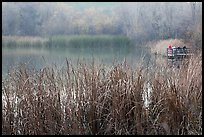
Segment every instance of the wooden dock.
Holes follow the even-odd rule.
[[[167,48],[167,58],[170,59],[177,59],[184,58],[188,57],[192,55],[190,49],[188,48]]]
[[[189,58],[190,56],[191,58],[192,53],[191,49],[187,48],[167,48],[167,64],[168,66],[180,68],[180,67],[183,63],[182,62]]]

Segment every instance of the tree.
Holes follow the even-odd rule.
[[[19,9],[16,5],[16,3],[11,3],[3,2],[2,5],[2,34],[5,35],[18,35],[19,33],[19,26],[20,22]]]
[[[21,35],[37,35],[36,27],[38,24],[38,14],[36,8],[36,3],[20,3],[20,12],[19,10],[20,18],[20,24],[19,28],[21,33]]]

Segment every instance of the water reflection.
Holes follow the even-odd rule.
[[[2,48],[2,76],[5,76],[9,68],[16,67],[21,63],[26,63],[27,66],[33,68],[40,69],[46,66],[50,66],[55,65],[59,67],[66,66],[66,58],[72,61],[72,63],[76,63],[78,60],[82,60],[86,62],[87,63],[91,62],[93,59],[98,63],[103,63],[111,66],[114,61],[117,63],[122,63],[126,58],[127,63],[131,64],[132,65],[136,65],[142,59],[146,59],[144,60],[147,64],[150,57],[150,55],[146,49],[142,48],[129,48],[125,47],[123,48],[79,48],[81,49],[73,48],[51,48],[47,49],[31,48],[15,48],[17,49]]]

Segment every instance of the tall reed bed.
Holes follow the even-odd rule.
[[[60,134],[58,135],[80,134],[127,135],[131,134],[144,135],[155,135],[166,134],[177,135],[202,134],[202,66],[201,56],[200,56],[189,61],[188,64],[178,68],[171,68],[164,66],[155,67],[151,66],[148,67],[140,66],[136,68],[131,67],[125,62],[121,64],[116,64],[109,68],[101,64],[97,64],[94,61],[90,64],[79,61],[76,65],[72,64],[70,60],[66,60],[67,64],[63,69],[50,68],[46,67],[38,71],[34,69],[27,69],[25,65],[14,70],[10,70],[9,77],[2,81],[2,134],[24,134],[47,135]],[[147,95],[146,99],[144,99],[144,95]],[[148,99],[148,104],[144,103]]]
[[[2,36],[2,47],[7,48],[28,48],[32,47],[37,48],[42,48],[48,41],[48,39],[43,37],[39,37],[35,36],[37,37],[25,36]]]
[[[112,49],[110,48],[119,49],[123,49],[133,47],[133,44],[130,39],[124,36],[106,35],[62,35],[60,36],[38,37],[20,36],[2,36],[2,45],[3,47],[16,48],[16,47],[19,48],[38,47],[55,48],[64,48],[69,47],[67,48],[82,49],[93,49],[93,48],[97,49],[101,48],[105,48]]]
[[[50,37],[50,42],[52,42],[48,45],[55,46],[70,46],[74,48],[82,48],[88,46],[92,47],[91,48],[103,46],[107,47],[114,46],[119,46],[117,47],[126,46],[130,46],[128,45],[132,44],[129,38],[124,36],[116,35],[71,35],[69,36],[63,35],[61,36],[56,36]]]
[[[134,46],[131,40],[128,38],[124,36],[105,35],[76,35],[72,36],[57,36],[49,37],[49,40],[46,45],[47,48],[62,49],[68,47],[71,52],[90,52],[90,51],[95,53],[112,52],[117,52],[115,51],[126,53],[131,52],[129,51],[133,50]]]

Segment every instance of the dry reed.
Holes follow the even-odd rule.
[[[58,70],[46,67],[38,71],[33,69],[29,69],[24,66],[20,66],[19,69],[10,70],[9,77],[2,81],[2,134],[45,135],[94,134],[112,135],[125,135],[133,134],[144,135],[155,135],[166,134],[177,135],[202,134],[202,67],[201,55],[198,58],[190,60],[187,67],[173,68],[164,67],[162,68],[149,67],[145,68],[141,67],[135,68],[130,67],[126,62],[122,64],[117,64],[110,68],[102,65],[98,65],[93,61],[91,65],[79,61],[77,65],[73,65],[71,61],[67,60],[67,65],[64,69]],[[150,92],[148,96],[150,101],[148,106],[145,105],[143,96],[149,90]]]

